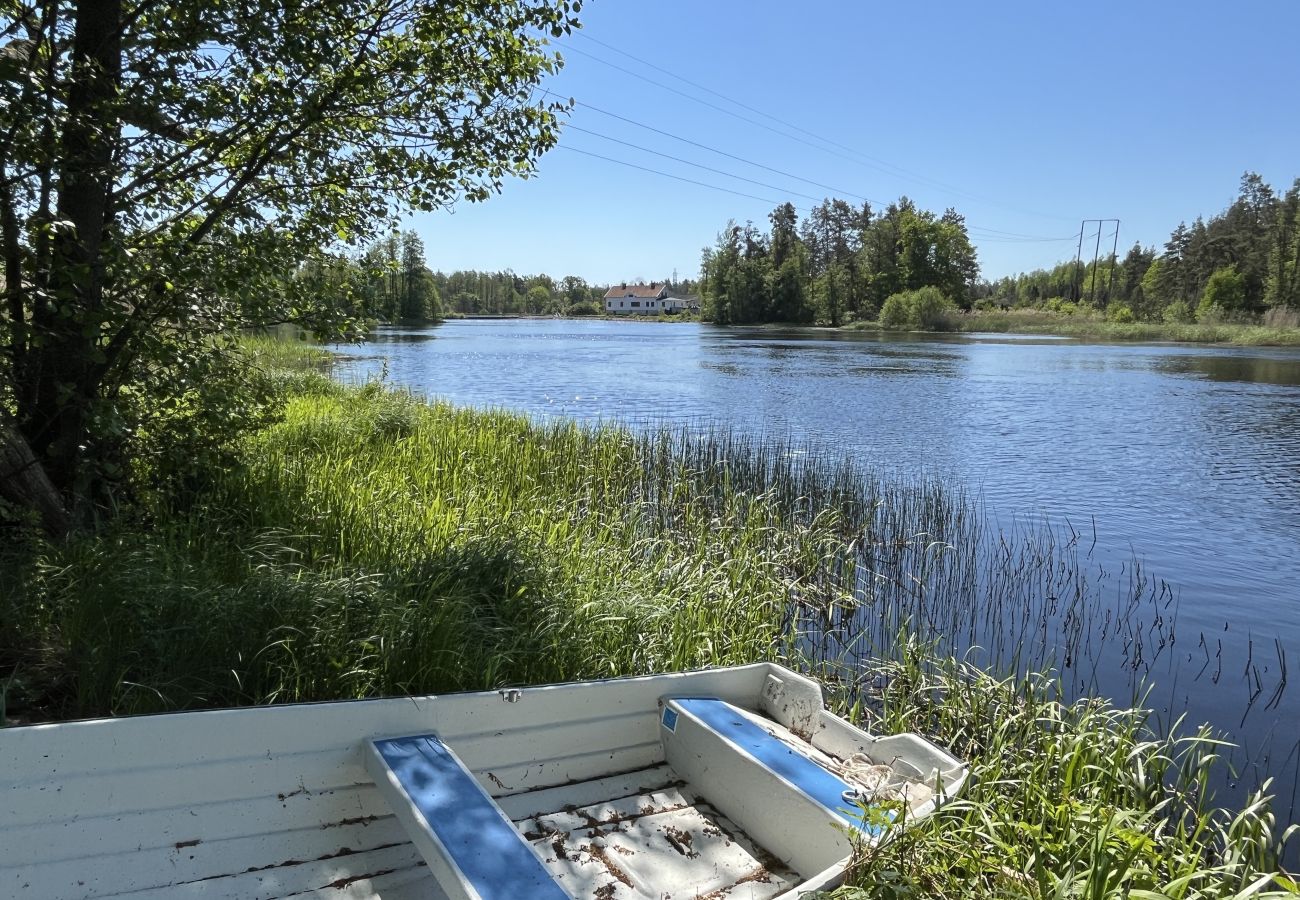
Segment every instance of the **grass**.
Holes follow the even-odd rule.
[[[1154,729],[1141,709],[1118,709],[1094,699],[1062,703],[1059,682],[1041,675],[999,679],[961,661],[934,655],[916,641],[903,638],[905,649],[896,660],[877,662],[840,683],[840,702],[879,731],[923,730],[973,763],[966,794],[873,847],[860,847],[849,886],[831,895],[842,900],[924,897],[1033,898],[1218,898],[1295,896],[1298,886],[1279,870],[1276,823],[1262,792],[1254,795],[1242,810],[1216,809],[1207,788],[1222,745],[1205,730],[1170,734]]]
[[[3,575],[5,646],[23,648],[2,663],[16,678],[8,693],[10,717],[63,717],[451,690],[687,668],[775,657],[794,595],[815,599],[837,589],[808,577],[848,527],[840,515],[816,514],[838,483],[829,466],[792,473],[790,460],[725,435],[645,434],[572,425],[537,426],[516,415],[431,406],[377,387],[346,390],[322,380],[296,384],[279,422],[248,438],[238,466],[220,474],[187,511],[173,503],[151,528],[130,525],[61,547],[34,546]]]
[[[1100,316],[1081,313],[1067,315],[1040,309],[1027,308],[998,311],[983,311],[950,315],[947,331],[963,333],[975,332],[1033,334],[1070,337],[1098,341],[1175,342],[1228,344],[1242,346],[1300,346],[1300,328],[1288,323],[1276,325],[1266,324],[1126,323],[1111,322]],[[878,322],[853,322],[846,327],[855,330],[883,330]]]
[[[123,520],[111,531],[61,544],[12,542],[0,552],[0,713],[13,721],[457,690],[780,659],[814,671],[835,687],[840,710],[878,730],[921,730],[973,762],[975,778],[965,798],[860,858],[853,882],[839,897],[1230,897],[1290,889],[1278,867],[1274,823],[1263,798],[1238,811],[1216,811],[1205,787],[1218,745],[1205,733],[1162,735],[1141,711],[1059,699],[1081,687],[1033,674],[1053,645],[1075,654],[1098,639],[1096,622],[1105,621],[1129,664],[1161,652],[1167,591],[1137,578],[1102,605],[1075,553],[1081,539],[1031,527],[993,540],[972,502],[933,482],[882,482],[839,460],[727,432],[650,431],[535,423],[517,415],[430,405],[377,385],[345,389],[317,372],[316,351],[253,344],[253,362],[280,386],[282,412],[239,445],[234,464],[206,477],[194,496],[160,498],[152,516]],[[1000,680],[950,655],[989,633],[1000,635],[985,662],[1021,674]],[[948,635],[949,643],[932,656],[899,633]],[[861,655],[873,661],[866,670],[840,662]]]
[[[957,317],[958,330],[965,332],[1011,332],[1059,335],[1109,341],[1162,341],[1229,344],[1245,346],[1300,346],[1300,328],[1271,326],[1263,324],[1127,323],[1111,322],[1099,317],[1067,316],[1040,310],[1010,310],[1002,312],[980,312]]]

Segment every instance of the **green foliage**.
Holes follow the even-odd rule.
[[[893,295],[887,299],[880,313],[880,325],[886,329],[897,330],[949,331],[955,328],[953,304],[935,287],[924,287],[919,289]]]
[[[604,289],[591,286],[584,279],[570,275],[557,282],[547,275],[519,275],[511,271],[485,272],[470,270],[458,270],[450,273],[438,272],[432,274],[434,284],[441,297],[450,297],[449,312],[462,315],[496,315],[547,314],[563,311],[576,304],[593,303],[602,311]]]
[[[876,216],[867,204],[859,209],[835,198],[818,205],[800,227],[793,205],[784,204],[771,213],[771,234],[763,235],[750,223],[740,226],[731,221],[719,235],[714,247],[704,250],[701,266],[702,317],[720,324],[776,321],[802,323],[817,320],[833,326],[874,317],[886,297],[901,291],[933,287],[946,296],[968,306],[978,267],[962,216],[950,209],[941,216],[919,210],[905,196]]]
[[[296,393],[277,420],[241,445],[235,464],[207,472],[207,489],[186,505],[159,500],[154,528],[118,526],[101,535],[44,547],[35,558],[0,570],[0,597],[27,611],[22,639],[0,653],[21,652],[26,670],[59,673],[24,687],[19,706],[76,715],[425,692],[679,669],[768,658],[776,654],[792,590],[813,600],[838,588],[802,583],[853,525],[808,506],[839,484],[835,462],[796,472],[785,448],[678,430],[636,435],[622,429],[533,424],[521,416],[433,406],[374,386]],[[11,671],[12,659],[0,655],[0,670]]]
[[[602,309],[593,301],[584,301],[574,303],[568,306],[565,311],[565,315],[576,317],[584,317],[597,316],[602,313]]]
[[[895,294],[887,298],[881,309],[879,315],[879,323],[883,328],[891,330],[904,330],[909,327],[910,311],[903,294]]]
[[[1154,729],[1145,710],[1115,708],[1095,698],[1063,703],[1061,685],[1042,675],[1000,679],[955,660],[935,656],[903,635],[903,651],[896,661],[876,661],[842,681],[869,729],[879,734],[919,729],[972,764],[966,795],[946,804],[926,820],[903,823],[886,841],[860,848],[847,888],[828,895],[840,899],[949,897],[980,898],[1220,898],[1236,896],[1296,896],[1295,889],[1280,871],[1274,817],[1262,790],[1240,811],[1213,808],[1206,787],[1223,745],[1204,729],[1191,734],[1166,734]]]
[[[1263,303],[1270,308],[1300,309],[1300,179],[1297,179],[1278,205],[1269,251]]]
[[[1300,306],[1300,180],[1281,198],[1255,173],[1242,175],[1238,197],[1228,208],[1210,218],[1177,225],[1160,253],[1136,244],[1121,261],[1108,256],[1095,262],[1063,262],[1049,270],[1039,270],[979,285],[979,295],[995,297],[1009,305],[1029,307],[1053,296],[1069,297],[1101,308],[1117,304],[1129,307],[1137,321],[1183,323],[1191,320],[1181,309],[1198,304],[1215,273],[1230,267],[1241,277],[1240,293],[1235,285],[1228,305],[1214,299],[1203,309],[1207,320],[1243,322],[1254,319],[1265,307]]]
[[[1109,321],[1121,324],[1131,324],[1137,320],[1131,308],[1124,305],[1111,305],[1107,311],[1107,318]]]
[[[534,314],[552,312],[555,307],[551,291],[545,286],[538,284],[529,288],[525,300],[525,311]]]
[[[353,243],[408,210],[432,210],[492,196],[508,177],[531,175],[538,157],[555,143],[567,105],[536,99],[535,86],[560,65],[548,40],[571,31],[579,4],[558,0],[453,0],[443,3],[353,0],[288,10],[277,0],[217,0],[201,4],[90,5],[89,0],[40,0],[8,18],[26,36],[4,51],[12,72],[0,82],[0,130],[6,135],[0,161],[0,234],[6,301],[0,308],[0,383],[6,385],[5,434],[18,434],[82,522],[113,507],[116,474],[125,468],[120,437],[142,424],[131,418],[182,381],[202,393],[214,348],[243,329],[291,321],[323,333],[349,333],[365,318],[362,285],[342,272],[325,249]],[[436,304],[407,244],[386,256],[410,276],[384,313],[432,315]],[[293,277],[314,261],[319,277]],[[7,479],[0,493],[23,495]],[[324,283],[341,288],[339,295],[317,290]]]
[[[1178,300],[1165,307],[1163,314],[1163,321],[1170,324],[1189,324],[1195,321],[1196,313],[1186,301]]]
[[[1228,266],[1215,271],[1208,280],[1196,313],[1197,322],[1215,323],[1238,315],[1243,312],[1247,301],[1246,280],[1234,267]]]

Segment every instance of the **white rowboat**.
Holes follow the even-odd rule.
[[[755,665],[689,673],[439,696],[249,708],[17,727],[0,730],[0,896],[20,900],[59,898],[331,898],[528,900],[710,898],[773,900],[839,884],[855,842],[880,840],[962,789],[968,771],[962,763],[916,734],[875,737],[826,712],[819,684],[774,664]]]

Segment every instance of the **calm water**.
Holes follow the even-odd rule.
[[[1086,535],[1089,564],[1108,574],[1128,572],[1136,558],[1147,573],[1168,581],[1176,601],[1177,648],[1148,673],[1159,685],[1150,701],[1165,714],[1210,721],[1247,748],[1239,758],[1249,776],[1267,772],[1280,778],[1279,813],[1293,809],[1300,762],[1300,689],[1277,691],[1286,674],[1280,657],[1300,668],[1300,351],[1093,343],[996,335],[914,340],[845,333],[598,321],[498,320],[453,322],[425,330],[383,329],[368,346],[346,349],[345,378],[364,379],[386,372],[388,381],[461,404],[517,409],[534,415],[650,422],[719,423],[843,451],[874,471],[911,476],[921,472],[966,486],[1001,524],[1040,516]]]

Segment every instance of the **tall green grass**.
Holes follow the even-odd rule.
[[[793,598],[823,605],[834,600],[841,587],[814,575],[849,530],[848,472],[791,463],[791,456],[728,436],[536,425],[519,416],[432,406],[374,386],[355,390],[317,385],[288,399],[280,421],[247,439],[236,466],[221,473],[187,510],[169,502],[153,528],[129,527],[61,547],[45,547],[4,578],[5,597],[27,647],[17,664],[25,677],[59,671],[27,705],[59,717],[451,690],[747,662],[779,655]]]
[[[879,733],[920,729],[972,763],[968,790],[928,818],[893,829],[888,840],[859,849],[848,887],[831,894],[840,900],[925,897],[1026,898],[1139,898],[1143,900],[1296,896],[1300,887],[1280,869],[1277,823],[1265,795],[1267,783],[1239,811],[1215,807],[1209,787],[1223,747],[1205,728],[1192,732],[1159,730],[1142,709],[1121,709],[1095,698],[1064,703],[1058,681],[1040,674],[1001,679],[905,637],[900,656],[837,680],[835,670],[820,673],[840,687],[839,704]],[[1285,828],[1283,841],[1300,828]]]

